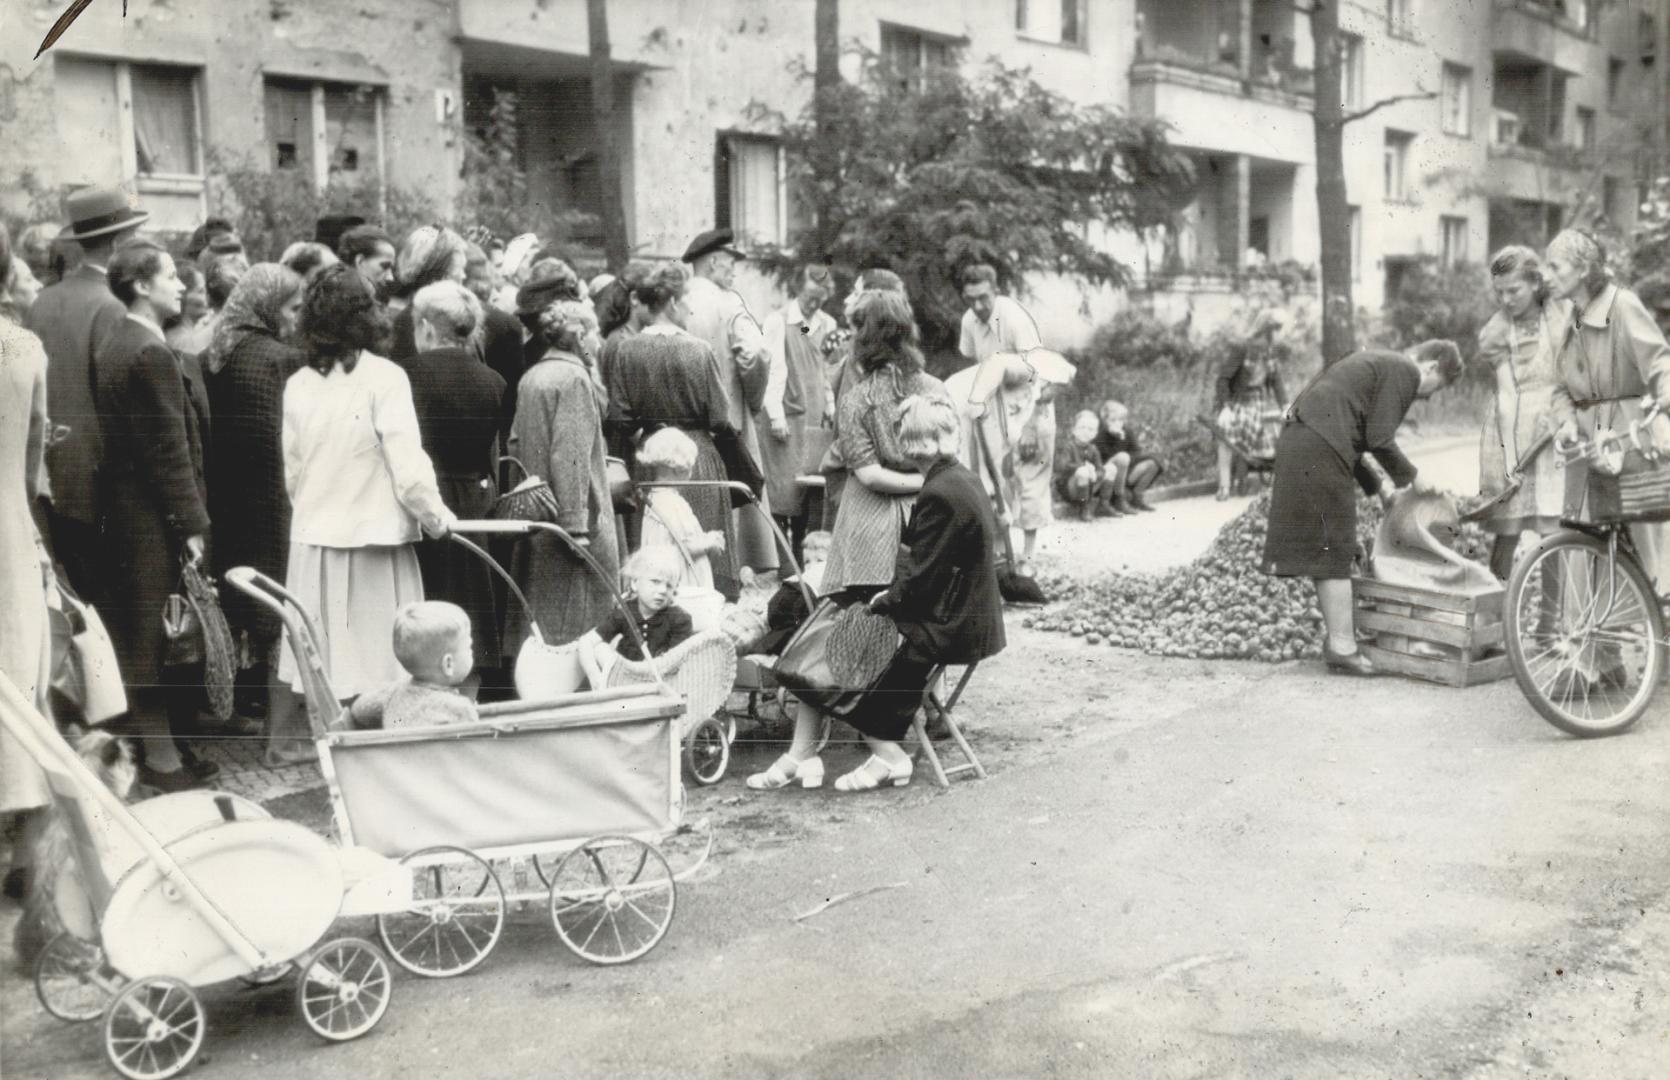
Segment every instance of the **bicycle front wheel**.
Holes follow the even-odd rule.
[[[1648,707],[1663,669],[1663,616],[1648,579],[1631,553],[1619,550],[1614,558],[1604,540],[1568,530],[1543,539],[1516,567],[1507,586],[1504,625],[1506,650],[1518,685],[1538,713],[1560,730],[1582,738],[1616,734],[1630,727]]]

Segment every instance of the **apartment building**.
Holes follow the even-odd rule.
[[[27,187],[119,180],[140,194],[162,228],[188,228],[202,217],[210,158],[306,171],[319,185],[342,175],[422,189],[444,204],[457,188],[465,126],[480,122],[497,88],[519,93],[524,167],[552,204],[593,211],[600,198],[584,0],[131,0],[126,20],[119,4],[93,4],[54,51],[36,62],[32,51],[61,5],[45,0],[0,0],[0,199],[21,210]],[[1578,199],[1590,199],[1626,228],[1634,212],[1641,116],[1653,97],[1652,17],[1640,5],[1585,0],[1349,0],[1340,8],[1347,40],[1344,104],[1353,111],[1398,97],[1347,128],[1346,160],[1358,302],[1375,308],[1410,260],[1426,255],[1471,262],[1508,240],[1541,241]],[[999,58],[1071,97],[1165,120],[1201,168],[1203,191],[1169,236],[1144,246],[1128,236],[1109,240],[1149,288],[1210,318],[1239,291],[1238,275],[1257,262],[1318,261],[1308,3],[1266,0],[841,0],[841,35],[875,50],[906,78],[926,68]],[[813,0],[610,0],[617,144],[623,149],[622,191],[631,243],[646,255],[677,254],[697,231],[723,223],[756,240],[790,241],[801,222],[768,111],[797,112],[809,89],[790,68],[814,53]],[[1062,282],[1037,281],[1034,298],[1061,345],[1074,343],[1121,301]]]

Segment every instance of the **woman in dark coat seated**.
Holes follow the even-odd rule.
[[[997,530],[989,499],[979,479],[956,460],[961,438],[956,408],[941,396],[920,395],[907,398],[899,407],[899,444],[925,478],[901,540],[909,549],[892,585],[870,597],[870,610],[893,617],[905,642],[861,709],[849,718],[872,752],[861,766],[836,779],[837,791],[858,791],[909,784],[913,769],[911,757],[900,745],[920,704],[933,669],[940,664],[972,664],[997,654],[1006,644],[994,558]],[[819,787],[823,776],[822,760],[813,754],[818,724],[814,710],[799,707],[791,749],[766,771],[747,778],[750,789],[774,789],[798,780],[803,787]]]
[[[1459,354],[1453,341],[1426,341],[1406,353],[1371,351],[1355,352],[1322,371],[1295,400],[1277,447],[1268,528],[1263,556],[1264,571],[1279,577],[1313,577],[1326,629],[1324,657],[1328,671],[1364,677],[1379,673],[1358,650],[1355,637],[1351,566],[1357,550],[1355,481],[1365,493],[1391,499],[1362,457],[1371,454],[1399,488],[1414,484],[1416,471],[1396,443],[1396,434],[1412,404],[1452,384],[1462,370]]]

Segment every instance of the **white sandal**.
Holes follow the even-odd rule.
[[[837,778],[834,785],[837,791],[847,792],[868,791],[883,786],[903,787],[909,784],[913,773],[913,762],[908,758],[899,769],[890,765],[878,756],[872,755],[859,767]],[[880,765],[882,772],[880,777],[872,766]]]
[[[796,759],[785,752],[767,770],[746,777],[745,786],[753,790],[776,790],[797,781],[803,788],[814,789],[822,786],[824,778],[824,765],[820,757],[815,756],[802,760]]]

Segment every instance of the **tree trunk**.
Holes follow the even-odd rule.
[[[814,117],[818,136],[809,163],[814,179],[813,211],[816,225],[801,249],[810,259],[827,260],[840,230],[837,195],[839,184],[838,136],[834,130],[835,100],[841,86],[839,35],[839,0],[816,0],[815,25]]]
[[[623,204],[621,172],[614,111],[614,87],[607,16],[607,0],[587,0],[592,109],[599,163],[601,211],[607,269],[619,273],[630,257]]]
[[[1317,182],[1322,310],[1322,352],[1324,365],[1331,364],[1356,350],[1352,285],[1350,214],[1347,198],[1343,157],[1343,137],[1346,120],[1341,97],[1342,77],[1337,0],[1317,0],[1312,6],[1310,16],[1315,49],[1315,92],[1313,117]]]

